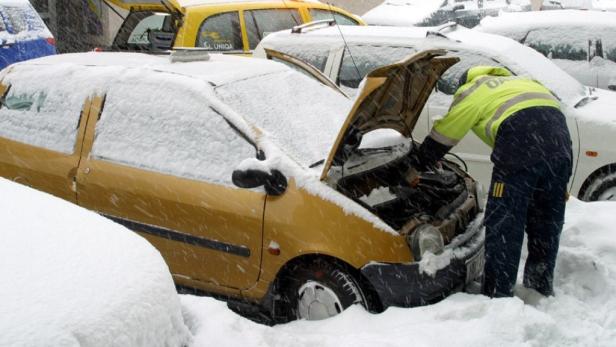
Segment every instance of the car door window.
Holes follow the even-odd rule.
[[[377,45],[353,45],[346,48],[344,54],[340,68],[337,83],[342,87],[354,89],[358,88],[361,81],[367,74],[376,68],[394,63],[416,52],[416,50],[410,47]]]
[[[76,141],[81,111],[84,100],[82,93],[77,93],[61,78],[56,78],[47,76],[44,84],[32,82],[38,79],[36,68],[29,71],[13,74],[18,76],[15,83],[11,83],[9,91],[1,101],[0,108],[0,137],[62,153],[69,154],[73,153]]]
[[[262,9],[258,10],[252,10],[244,11],[244,15],[249,42],[250,49],[254,49],[263,38],[269,33],[291,28],[301,23],[301,20],[298,11],[294,9]]]
[[[359,25],[359,23],[354,19],[350,17],[340,13],[332,11],[320,9],[310,9],[310,13],[313,21],[334,19],[338,25]]]
[[[538,51],[547,57],[553,59],[562,59],[579,61],[588,59],[588,52],[589,40],[596,36],[583,27],[568,27],[566,28],[556,27],[554,28],[543,28],[530,31],[523,43],[528,46]]]
[[[211,16],[205,19],[201,25],[197,37],[196,47],[200,47],[209,50],[220,51],[243,50],[243,44],[241,34],[239,15],[238,12],[228,12]]]
[[[127,76],[107,93],[104,109],[96,126],[96,133],[92,153],[95,158],[166,174],[231,186],[231,178],[233,170],[242,160],[256,156],[256,149],[234,129],[208,102],[212,92],[206,84],[196,83],[192,78],[162,74],[155,76]],[[139,78],[140,83],[130,83],[130,78]]]
[[[461,58],[459,62],[448,69],[442,76],[437,83],[437,89],[438,91],[448,95],[454,95],[459,85],[461,76],[470,68],[474,66],[484,65],[495,66],[504,66],[500,62],[493,58],[473,52],[463,51],[451,51],[451,55]]]

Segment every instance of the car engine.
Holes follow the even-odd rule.
[[[412,185],[405,178],[407,173],[413,166],[418,150],[418,144],[409,139],[399,144],[380,148],[354,149],[346,159],[343,165],[332,167],[327,181],[340,192],[367,208],[389,225],[403,234],[408,234],[420,224],[431,224],[439,228],[446,241],[461,233],[478,212],[474,181],[452,161],[442,160],[427,171],[419,172],[419,180]]]

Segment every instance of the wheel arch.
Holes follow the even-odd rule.
[[[290,259],[279,269],[274,279],[271,283],[262,303],[264,307],[269,307],[273,309],[271,313],[275,315],[275,302],[278,298],[281,289],[280,286],[285,277],[292,274],[291,269],[298,265],[307,264],[318,259],[324,260],[336,266],[349,273],[358,283],[362,291],[366,298],[370,312],[383,312],[383,307],[380,298],[372,285],[365,276],[362,275],[360,270],[354,267],[342,259],[329,255],[321,253],[306,253]]]

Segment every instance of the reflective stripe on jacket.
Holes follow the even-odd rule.
[[[480,139],[491,147],[494,147],[496,135],[500,124],[514,113],[523,109],[539,106],[554,107],[560,109],[560,104],[557,98],[545,87],[538,82],[527,78],[513,76],[506,68],[486,66],[478,66],[469,69],[465,84],[458,88],[448,113],[443,119],[436,121],[430,135],[434,140],[450,147],[455,146],[471,129]]]

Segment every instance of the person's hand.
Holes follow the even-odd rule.
[[[406,173],[405,175],[405,179],[408,184],[412,187],[415,188],[420,182],[420,175],[418,171],[414,168],[410,168]]]

